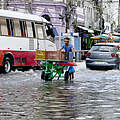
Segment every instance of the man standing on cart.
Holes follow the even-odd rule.
[[[64,48],[65,52],[74,52],[74,50],[73,45],[69,43],[69,39],[70,40],[67,36],[64,40],[64,44],[65,43],[61,48],[59,51],[61,52]],[[74,79],[74,74],[75,70],[73,66],[70,66],[68,70],[72,76],[72,79]]]

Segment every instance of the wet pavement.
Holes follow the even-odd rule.
[[[84,62],[80,62],[76,68],[75,78],[73,82],[66,83],[62,80],[54,80],[51,82],[46,82],[40,79],[40,71],[35,71],[29,70],[31,71],[22,72],[18,71],[7,74],[0,74],[0,120],[120,120],[120,71],[118,70],[98,71],[94,71],[86,69]]]

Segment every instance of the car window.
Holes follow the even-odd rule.
[[[91,50],[92,51],[96,51],[100,52],[98,51],[103,52],[114,52],[115,51],[115,47],[113,46],[111,46],[99,45],[98,46],[96,45],[92,47]]]

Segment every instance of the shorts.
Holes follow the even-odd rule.
[[[74,73],[75,71],[74,67],[72,66],[70,66],[68,70],[70,73]]]

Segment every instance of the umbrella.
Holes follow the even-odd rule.
[[[91,40],[111,40],[112,38],[108,35],[106,34],[102,34],[98,36],[91,37]]]
[[[112,36],[111,40],[114,41],[120,41],[120,37],[116,36]]]
[[[91,40],[99,40],[100,39],[100,35],[98,36],[91,37]]]

